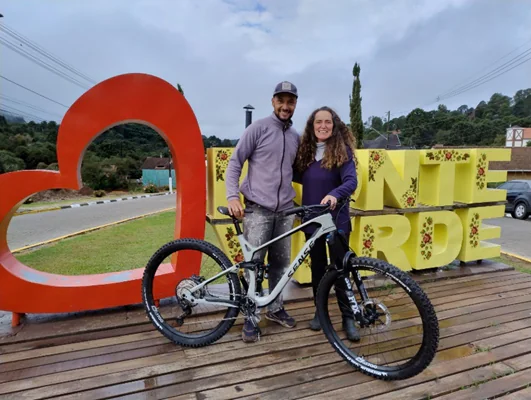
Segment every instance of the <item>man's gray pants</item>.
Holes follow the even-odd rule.
[[[245,239],[253,246],[259,246],[288,231],[293,228],[294,219],[294,215],[288,216],[284,216],[280,213],[276,213],[253,203],[246,203],[246,209],[252,210],[252,213],[245,214],[243,221],[243,231]],[[271,244],[268,248],[262,250],[256,253],[254,259],[263,261],[267,251],[269,268],[268,271],[268,281],[269,293],[272,292],[289,266],[291,258],[291,244],[292,236],[288,236]],[[283,307],[283,297],[281,293],[268,307],[269,312],[276,312]],[[245,276],[247,280],[249,279],[247,269]]]

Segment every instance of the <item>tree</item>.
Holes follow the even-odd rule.
[[[356,139],[358,148],[362,148],[363,142],[363,138],[364,128],[362,120],[361,99],[361,84],[359,76],[360,76],[360,66],[356,62],[353,68],[353,77],[354,75],[352,94],[350,97],[350,126],[353,133]]]
[[[382,131],[383,127],[383,122],[381,118],[377,116],[373,116],[370,120],[370,126],[374,129],[378,131]]]
[[[180,84],[178,82],[177,84],[177,88],[180,93],[184,96],[184,92]]]

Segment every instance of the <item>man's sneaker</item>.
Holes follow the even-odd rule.
[[[274,313],[268,311],[265,315],[266,318],[288,328],[292,328],[296,326],[296,322],[293,318],[288,315],[286,311],[282,308],[281,309]]]
[[[242,340],[245,342],[255,342],[259,340],[258,331],[251,321],[247,319],[244,323],[242,331]]]

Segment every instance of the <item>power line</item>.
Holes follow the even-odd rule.
[[[20,84],[15,82],[8,78],[7,78],[0,74],[0,78],[7,80],[7,81],[16,85],[24,89],[37,95],[63,107],[67,108],[69,107],[52,99],[48,97],[30,89]]]
[[[438,101],[441,100],[450,98],[467,91],[491,80],[498,76],[508,72],[518,66],[530,60],[531,57],[524,59],[524,61],[519,63],[513,67],[506,69],[510,66],[530,55],[531,55],[531,47],[526,50],[517,56],[505,63],[488,73],[478,78],[473,81],[454,90],[443,94],[438,97]],[[490,77],[492,79],[486,79]],[[493,76],[491,75],[496,74]]]
[[[5,39],[0,37],[0,43],[22,56],[35,63],[39,65],[58,76],[63,78],[80,87],[84,89],[90,88],[76,79],[71,77],[49,64],[36,57],[28,52],[24,49],[17,48],[15,44]]]
[[[41,118],[32,114],[28,113],[13,107],[4,105],[1,105],[0,108],[1,111],[7,112],[13,115],[16,115],[20,117],[25,117],[23,116],[30,117],[36,119],[40,121],[44,121],[45,120]],[[8,110],[6,110],[3,108],[11,109],[17,112],[22,114],[15,114],[12,112]]]
[[[53,115],[57,116],[61,118],[61,115],[56,113],[50,112],[46,110],[28,103],[0,94],[0,99],[3,99],[7,101],[27,107],[33,109],[33,110],[42,112],[49,115]]]
[[[83,79],[93,84],[97,83],[95,80],[60,59],[44,49],[44,48],[21,34],[17,32],[12,28],[11,28],[4,23],[0,25],[0,30],[17,40],[25,44],[42,55],[78,76]]]

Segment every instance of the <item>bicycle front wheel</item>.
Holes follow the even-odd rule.
[[[239,313],[239,308],[226,305],[212,304],[193,304],[187,301],[183,294],[188,293],[198,284],[204,280],[230,268],[232,265],[226,256],[220,249],[205,241],[194,239],[178,239],[163,246],[151,257],[145,269],[142,282],[142,298],[145,309],[149,318],[158,331],[173,342],[182,346],[193,347],[205,346],[219,340],[233,325]],[[239,301],[241,294],[241,288],[236,273],[227,273],[206,285],[200,290],[193,292],[192,296],[198,299],[207,298],[211,301],[228,301],[235,302]],[[157,275],[168,274],[173,257],[182,257],[186,260],[200,261],[200,276],[194,275],[178,281],[173,281],[169,275],[162,279]]]
[[[439,336],[439,328],[436,313],[429,299],[419,285],[407,274],[395,267],[381,260],[369,258],[357,257],[352,259],[345,271],[340,272],[335,269],[328,270],[319,285],[316,297],[316,304],[318,316],[325,335],[336,351],[351,365],[367,375],[383,380],[396,380],[407,379],[420,373],[432,362],[438,346]],[[352,318],[353,314],[346,291],[348,286],[346,280],[350,281],[353,292],[363,317],[363,322],[356,320],[355,325],[359,338],[348,339],[343,324],[345,319]],[[362,300],[355,281],[356,272],[360,275],[368,297]]]

